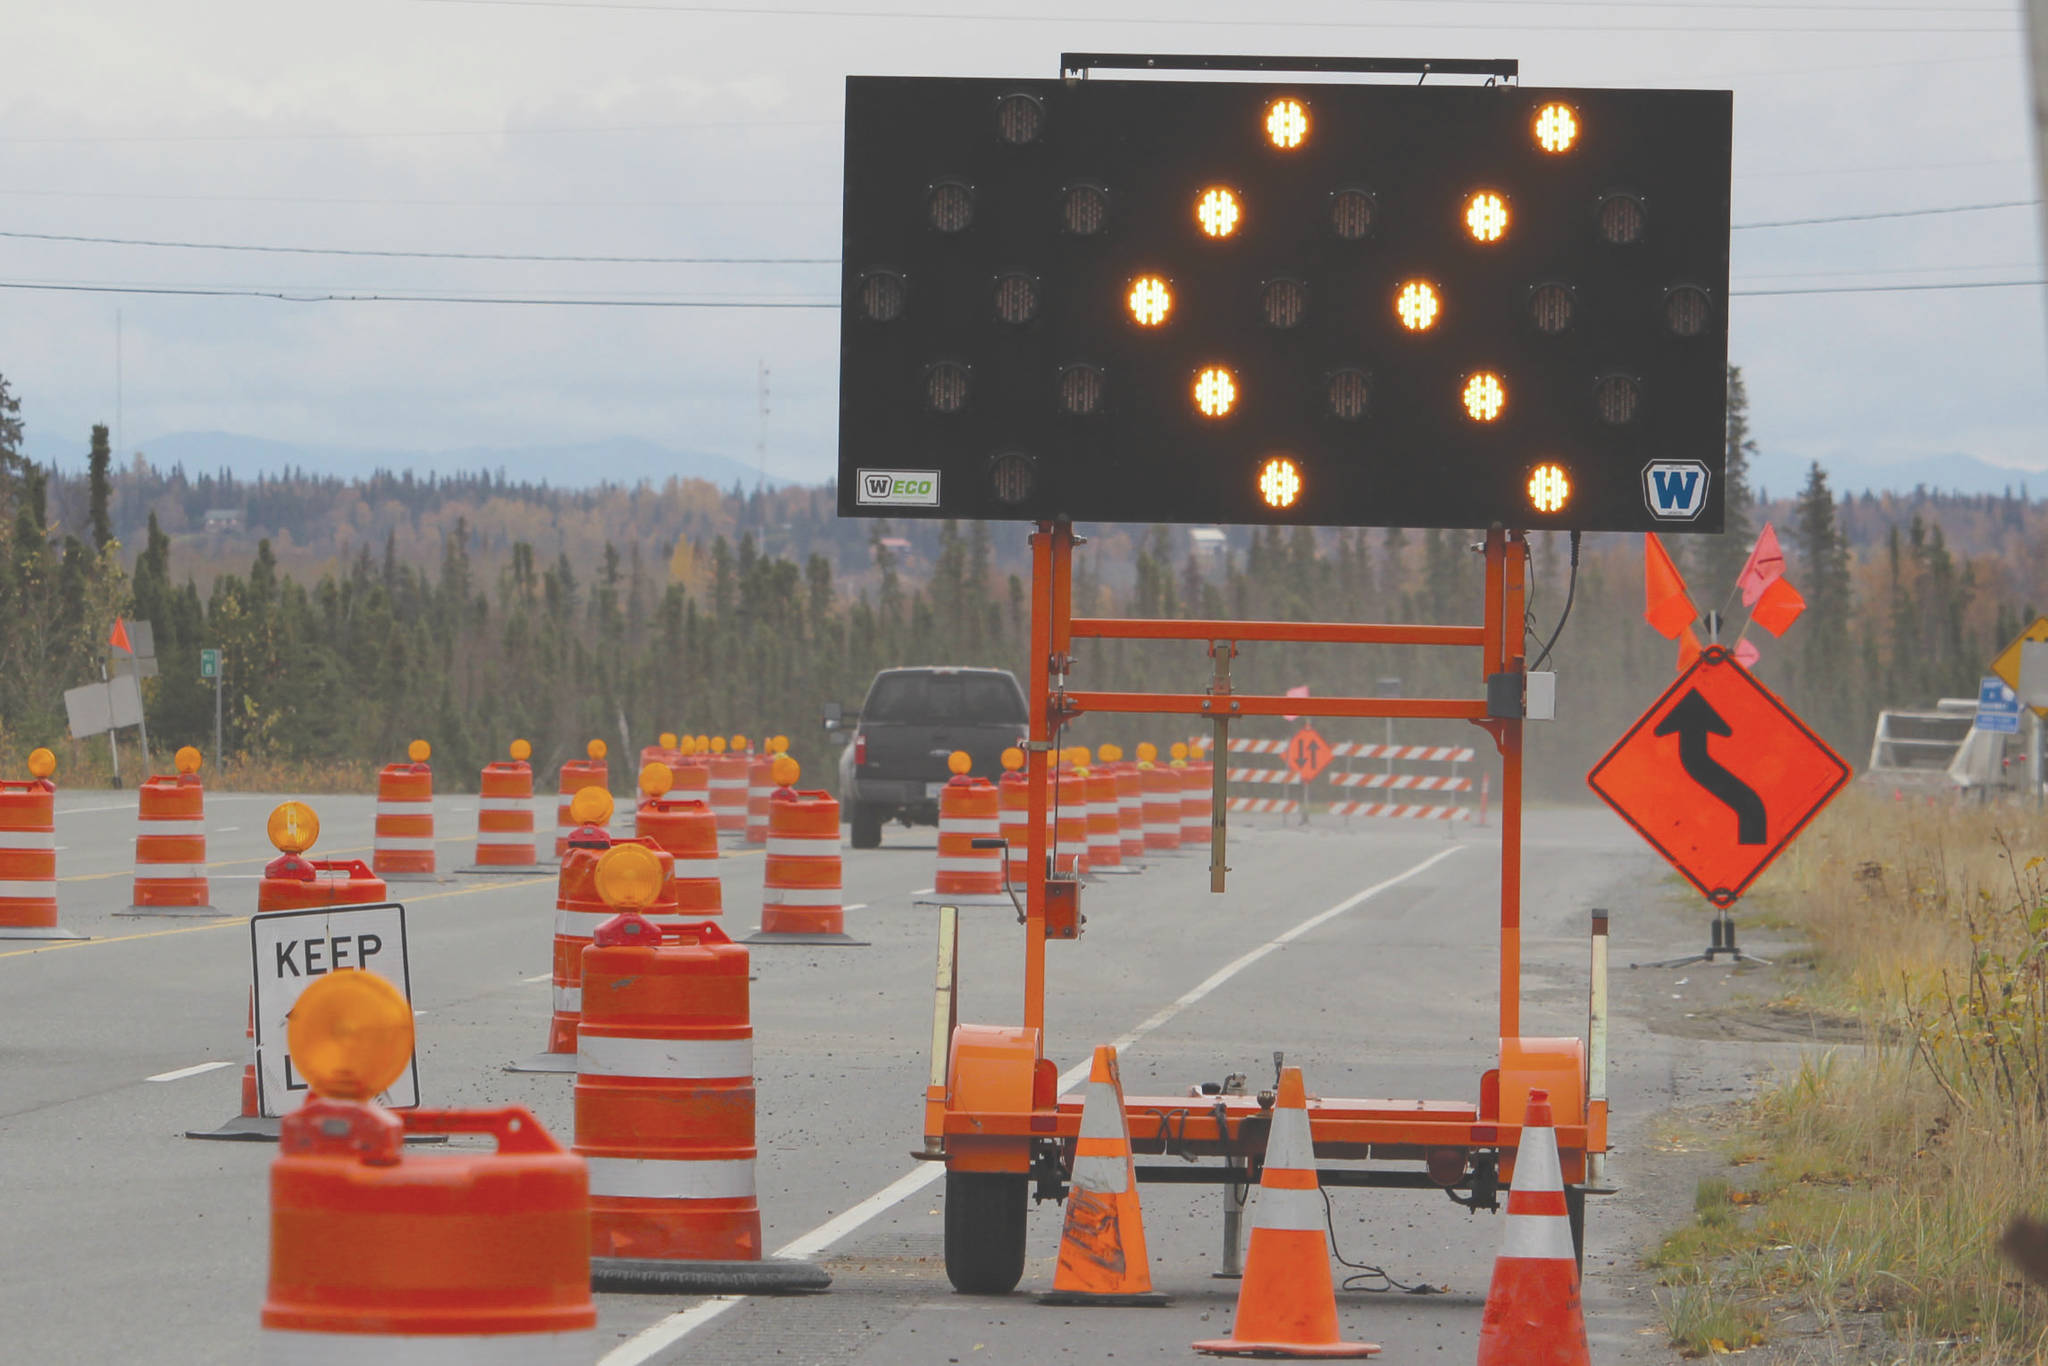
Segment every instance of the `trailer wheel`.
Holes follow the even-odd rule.
[[[1567,1184],[1565,1190],[1567,1213],[1575,1257],[1579,1270],[1583,1274],[1586,1203],[1586,1191],[1583,1185]]]
[[[1018,1174],[948,1171],[946,1175],[944,1248],[947,1276],[956,1291],[967,1294],[1006,1294],[1015,1289],[1021,1279],[1025,1258],[1028,1176]]]
[[[882,816],[879,808],[869,804],[854,804],[851,814],[851,846],[856,849],[873,849],[879,847],[881,840]]]

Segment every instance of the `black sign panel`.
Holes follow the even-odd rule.
[[[844,515],[1201,522],[1716,531],[1722,525],[1731,101],[1727,92],[1094,80],[1071,81],[850,78],[846,130],[839,510]]]

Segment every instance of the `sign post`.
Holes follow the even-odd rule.
[[[222,702],[221,651],[217,648],[205,648],[200,651],[200,677],[202,681],[212,680],[215,696],[214,737],[213,758],[217,767],[225,762],[222,747]]]
[[[387,979],[410,1001],[404,906],[392,903],[258,913],[250,921],[254,994],[254,1024],[259,1113],[266,1117],[282,1116],[293,1094],[309,1090],[291,1063],[285,1025],[300,994],[312,980],[335,971],[367,970]],[[420,1103],[416,1056],[396,1082],[375,1100],[388,1108],[416,1108]]]

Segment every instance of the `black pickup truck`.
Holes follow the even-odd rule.
[[[826,730],[852,732],[840,758],[840,799],[850,821],[853,848],[877,848],[885,822],[936,825],[938,790],[951,776],[947,760],[953,751],[965,751],[972,759],[971,773],[994,780],[1002,771],[1000,757],[1004,749],[1024,744],[1028,728],[1026,699],[1013,673],[987,668],[918,667],[883,670],[875,676],[860,710],[849,715],[835,704],[825,708]]]

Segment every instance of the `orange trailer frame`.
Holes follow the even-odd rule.
[[[1467,1206],[1494,1209],[1499,1185],[1509,1178],[1530,1088],[1549,1090],[1565,1180],[1579,1216],[1590,1162],[1608,1149],[1604,1069],[1604,913],[1596,913],[1592,1030],[1599,1070],[1589,1071],[1587,1047],[1579,1037],[1525,1037],[1521,1031],[1521,844],[1523,805],[1523,644],[1528,547],[1525,533],[1495,527],[1485,537],[1484,616],[1480,626],[1092,618],[1071,613],[1072,523],[1041,522],[1030,539],[1033,571],[1027,771],[1030,807],[1024,916],[1024,1017],[1020,1027],[958,1023],[953,917],[942,918],[937,1005],[921,1158],[948,1164],[948,1269],[960,1289],[1009,1290],[1017,1277],[961,1250],[967,1285],[955,1263],[954,1176],[998,1178],[978,1199],[962,1187],[962,1215],[1001,1225],[976,1234],[1013,1248],[1021,1272],[1023,1191],[1035,1176],[1040,1199],[1062,1197],[1080,1122],[1080,1101],[1057,1096],[1058,1067],[1045,1053],[1047,940],[1078,938],[1078,885],[1050,876],[1047,812],[1058,728],[1086,712],[1185,716],[1213,722],[1221,759],[1230,721],[1250,716],[1463,719],[1489,731],[1502,758],[1498,1058],[1471,1102],[1324,1098],[1310,1101],[1309,1118],[1318,1159],[1422,1163],[1423,1172],[1328,1170],[1324,1183],[1470,1191]],[[1402,644],[1479,650],[1486,699],[1260,696],[1233,692],[1228,667],[1239,642]],[[1139,1168],[1140,1180],[1253,1180],[1264,1150],[1269,1098],[1219,1094],[1199,1097],[1126,1096],[1134,1152],[1231,1158],[1237,1168]],[[1069,689],[1073,642],[1082,639],[1205,641],[1215,664],[1210,689],[1202,693],[1134,693]],[[1220,891],[1227,871],[1225,765],[1217,763],[1211,890]]]

